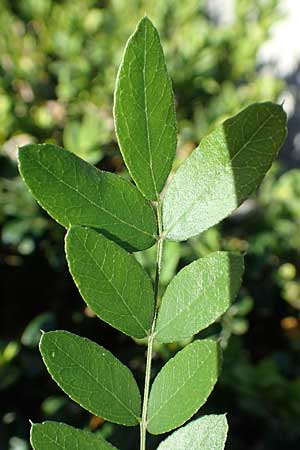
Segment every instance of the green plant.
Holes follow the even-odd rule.
[[[1,119],[0,142],[1,150],[0,173],[5,185],[9,183],[9,193],[1,193],[0,214],[1,239],[6,251],[13,248],[19,265],[24,265],[24,256],[42,250],[54,268],[63,263],[57,226],[34,205],[30,219],[21,199],[20,195],[31,205],[28,195],[17,174],[15,149],[28,143],[45,142],[61,145],[91,163],[100,163],[104,170],[123,171],[123,164],[117,150],[111,111],[115,77],[124,42],[142,14],[147,11],[159,27],[169,69],[177,99],[176,113],[180,135],[178,141],[177,165],[199,141],[222,120],[253,102],[277,99],[284,87],[284,83],[266,71],[257,70],[257,55],[263,43],[267,40],[271,28],[280,17],[277,0],[240,0],[234,4],[232,22],[225,26],[217,25],[213,12],[207,10],[207,0],[191,0],[184,6],[181,0],[166,0],[160,4],[149,0],[114,0],[110,2],[91,0],[45,0],[21,2],[2,0],[0,4],[0,27],[2,31],[0,38],[0,115]]]
[[[98,170],[72,153],[50,144],[25,146],[19,150],[20,172],[27,186],[43,208],[68,230],[66,237],[66,253],[70,271],[83,298],[98,317],[134,339],[145,339],[147,350],[143,402],[136,382],[130,370],[103,347],[66,331],[53,331],[42,334],[40,349],[45,363],[52,377],[69,396],[90,412],[112,422],[129,426],[140,425],[140,450],[146,450],[146,432],[161,434],[177,428],[193,416],[206,401],[217,380],[220,369],[221,357],[218,342],[212,339],[196,340],[181,350],[163,367],[150,388],[153,342],[168,343],[192,337],[210,325],[227,310],[239,290],[243,271],[243,256],[228,252],[215,252],[188,265],[170,282],[161,300],[160,283],[164,240],[182,241],[198,234],[221,221],[243,202],[261,182],[284,140],[286,132],[286,117],[281,106],[269,102],[252,105],[228,120],[202,140],[201,144],[179,168],[162,195],[162,191],[172,166],[176,149],[176,124],[173,95],[158,34],[149,19],[144,17],[127,44],[117,80],[114,111],[116,131],[124,160],[137,187],[116,175]],[[224,449],[228,425],[224,415],[216,416],[211,415],[198,419],[180,430],[160,444],[159,449],[187,450],[205,448]],[[35,450],[80,448],[111,449],[111,445],[101,438],[62,424],[46,423],[32,425],[31,441]],[[157,246],[156,275],[153,285],[148,274],[129,252],[150,248],[155,242]]]

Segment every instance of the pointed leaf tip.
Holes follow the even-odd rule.
[[[216,342],[208,339],[194,341],[176,354],[176,356],[169,360],[159,373],[153,383],[150,393],[148,411],[148,424],[147,428],[150,434],[161,434],[171,430],[183,424],[205,403],[213,388],[217,380],[220,369],[220,359],[219,348]]]
[[[156,332],[156,338],[159,342],[166,343],[177,341],[188,338],[194,335],[207,327],[220,317],[230,306],[235,298],[240,288],[244,269],[243,258],[241,255],[218,251],[197,260],[193,262],[181,270],[173,279],[168,286],[163,296],[157,319]]]
[[[70,224],[88,226],[95,229],[126,248],[132,250],[142,250],[154,245],[157,229],[156,220],[153,208],[133,185],[124,179],[112,173],[99,170],[65,149],[49,144],[34,145],[30,144],[19,149],[19,171],[25,183],[39,204],[59,223],[67,228]]]
[[[45,364],[51,376],[66,394],[88,411],[109,421],[128,426],[138,425],[141,407],[141,398],[137,384],[130,370],[125,366],[106,349],[87,339],[65,331],[51,331],[44,334],[40,342],[40,350]]]
[[[170,183],[166,191],[163,202],[163,226],[165,234],[168,240],[182,241],[198,234],[218,223],[234,211],[259,185],[271,165],[286,137],[286,115],[281,106],[270,102],[264,102],[251,105],[225,122],[202,140],[199,147],[187,158],[177,171]]]
[[[114,113],[116,133],[122,155],[130,173],[140,191],[150,200],[156,200],[164,185],[171,168],[175,155],[177,139],[177,132],[173,93],[170,79],[166,67],[158,33],[152,22],[148,17],[143,17],[139,23],[134,33],[128,40],[118,74],[115,92]]]
[[[72,449],[87,450],[118,450],[105,440],[103,439],[101,435],[92,433],[87,431],[80,430],[65,424],[56,422],[46,421],[46,422],[35,424],[31,431],[30,441],[34,450],[68,450]]]

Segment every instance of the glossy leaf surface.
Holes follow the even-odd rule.
[[[121,244],[127,248],[137,250],[148,248],[154,243],[156,232],[156,221],[153,209],[134,186],[117,175],[99,170],[70,152],[54,145],[47,144],[39,145],[32,144],[19,149],[19,156],[20,172],[26,184],[38,202],[57,222],[66,227],[76,224],[92,227]]]
[[[138,424],[141,406],[141,400],[139,390],[135,380],[129,369],[125,366],[108,351],[90,340],[65,331],[51,331],[43,335],[40,342],[40,350],[45,364],[51,376],[66,394],[84,408],[96,415],[112,422],[130,426]]]
[[[154,310],[154,294],[151,279],[143,268],[133,256],[113,242],[91,229],[75,226],[68,231],[66,239],[66,253],[70,271],[81,294],[88,305],[100,318],[114,327],[131,336],[138,338],[144,338],[151,326]]]
[[[140,21],[135,32],[128,41],[118,75],[116,87],[114,112],[116,131],[120,147],[123,157],[131,175],[138,187],[148,199],[155,200],[163,187],[171,169],[176,149],[176,121],[174,107],[174,102],[171,83],[165,64],[163,52],[157,31],[149,19],[145,17]]]

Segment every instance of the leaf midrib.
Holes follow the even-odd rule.
[[[105,272],[104,271],[102,266],[98,264],[98,262],[94,257],[87,247],[86,243],[86,239],[83,244],[85,249],[92,259],[97,267],[102,273],[105,279],[113,289],[120,298],[123,304],[129,313],[134,319],[141,329],[144,331],[145,335],[147,335],[148,330],[145,329],[145,328],[126,302],[125,298],[123,296],[116,287],[107,276]]]
[[[153,238],[155,237],[153,235],[126,221],[122,219],[103,207],[97,204],[84,194],[71,185],[60,178],[39,160],[35,159],[34,162],[35,162],[39,165],[54,178],[59,182],[66,186],[68,188],[73,191],[78,195],[85,199],[86,201],[96,208],[117,220],[121,223],[122,223],[144,234]]]
[[[53,437],[48,434],[44,431],[42,430],[44,429],[40,429],[40,433],[47,438],[58,447],[63,450],[66,450],[66,447],[61,445],[57,440],[53,439]]]
[[[185,211],[163,232],[167,236],[174,227],[180,222],[182,218],[188,214],[193,208],[195,204],[199,202],[207,192],[211,191],[217,183],[218,180],[222,174],[218,174],[212,181],[213,186],[211,186],[209,190],[206,192],[201,192],[201,195],[195,199]],[[224,171],[228,170],[228,168],[230,168],[232,162],[251,142],[264,126],[275,116],[271,113],[269,117],[264,121],[262,123],[258,128],[248,140],[235,154],[228,162],[224,167]]]
[[[177,431],[185,431],[189,430],[193,429],[194,435],[196,432],[197,445],[202,445],[205,441],[214,431],[219,429],[219,423],[215,422],[213,426],[208,426],[205,430],[205,432],[201,434],[201,425],[199,424],[198,423],[196,427],[192,427],[193,422],[192,422],[186,426],[186,430],[184,428]],[[223,446],[222,448],[224,448],[224,431],[222,428],[221,433],[222,440],[221,442]],[[165,444],[162,448],[161,450],[167,450],[166,443],[168,443],[168,439],[163,443]],[[184,439],[184,433],[182,433],[180,441],[182,439],[182,435]],[[196,450],[196,446],[193,446],[193,449]],[[197,447],[197,450],[200,450],[200,448]],[[202,450],[207,450],[205,449],[201,449]]]
[[[58,447],[63,450],[67,450],[69,449],[65,446],[63,446],[56,440],[50,435],[46,433],[43,429],[42,427],[39,431],[43,436],[50,440],[50,442],[51,442]],[[76,444],[76,449],[79,450],[80,450],[77,443]],[[96,448],[93,443],[93,449],[90,450],[92,450]],[[98,441],[102,444],[104,442]],[[111,450],[113,450],[113,447],[111,447]],[[105,441],[105,443],[104,446],[106,443]]]
[[[142,72],[143,76],[143,86],[144,100],[145,120],[147,139],[147,146],[149,157],[149,165],[152,181],[156,196],[158,196],[157,187],[153,171],[153,162],[151,146],[149,126],[148,108],[147,99],[147,94],[146,77],[145,73],[146,69],[147,51],[147,44],[146,46],[147,38],[147,24],[145,24],[144,29],[144,49],[143,68]]]
[[[57,342],[53,341],[53,345],[67,357],[76,365],[80,367],[96,385],[100,386],[104,390],[110,394],[121,406],[123,406],[126,411],[130,413],[130,415],[134,417],[139,422],[139,418],[135,414],[127,405],[123,403],[121,399],[120,399],[111,391],[104,385],[100,383],[98,379],[93,376],[86,368],[73,358],[73,357],[57,344]]]
[[[155,413],[147,423],[149,425],[159,413],[162,409],[166,407],[166,406],[186,385],[196,374],[199,370],[206,362],[211,354],[211,349],[208,348],[207,355],[205,359],[203,360],[202,361],[200,365],[198,365],[191,376],[185,380],[183,384],[170,396],[166,402],[157,409]]]
[[[192,300],[190,304],[186,304],[186,306],[181,309],[180,312],[167,322],[166,322],[164,326],[159,329],[155,332],[155,336],[159,335],[159,334],[173,322],[177,320],[179,316],[183,314],[188,310],[193,308],[194,304],[198,302],[199,301],[199,297],[204,297],[206,293],[206,290],[210,288],[212,285],[216,284],[217,280],[215,279],[210,278],[209,282],[207,283],[201,293],[193,300]],[[162,299],[162,305],[164,300],[165,299]]]
[[[202,434],[202,437],[199,432],[198,436],[197,434],[198,438],[198,445],[205,443],[205,439],[206,441],[208,438],[214,430],[218,429],[219,423],[215,422],[213,426],[214,427],[207,427],[206,432]],[[221,430],[222,432],[224,431],[222,430]],[[223,439],[222,440],[223,442]]]

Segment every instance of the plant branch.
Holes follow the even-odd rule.
[[[154,287],[155,306],[155,310],[151,328],[148,338],[148,342],[146,362],[145,380],[143,401],[142,418],[140,424],[140,450],[146,450],[146,439],[147,421],[148,403],[150,386],[151,372],[153,349],[154,338],[157,318],[159,298],[159,287],[161,267],[163,249],[163,245],[164,239],[162,233],[161,203],[160,198],[158,198],[156,209],[157,214],[158,228],[158,233],[159,237],[157,243],[156,269],[156,273]]]

